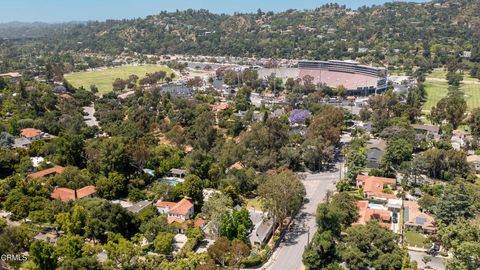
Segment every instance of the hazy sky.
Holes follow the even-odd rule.
[[[297,9],[315,8],[325,3],[336,2],[347,5],[348,7],[355,8],[364,5],[382,4],[386,0],[290,0],[0,0],[0,10],[1,8],[0,22],[20,21],[25,22],[33,22],[35,21],[50,22],[80,21],[130,18],[141,17],[148,15],[156,14],[163,10],[174,11],[177,9],[182,10],[190,8],[197,9],[204,8],[216,13],[252,12],[260,8],[265,11],[280,11],[292,8]],[[423,0],[413,0],[420,3]]]

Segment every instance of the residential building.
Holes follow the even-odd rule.
[[[440,129],[438,126],[432,125],[427,125],[413,124],[412,127],[417,133],[417,135],[425,135],[429,138],[436,140],[438,140],[440,139],[440,135],[439,133]]]
[[[370,168],[379,168],[381,164],[382,159],[385,154],[386,146],[386,142],[382,139],[370,139],[367,143],[367,167]]]
[[[150,201],[144,200],[136,203],[131,206],[126,208],[129,211],[135,213],[139,213],[139,212],[147,207],[152,205],[153,203]]]
[[[372,176],[362,175],[358,175],[356,179],[356,183],[357,187],[363,189],[364,196],[368,199],[376,199],[381,200],[396,199],[397,197],[393,192],[395,188],[397,183],[396,179]],[[387,189],[393,191],[391,193],[387,192]]]
[[[254,225],[253,229],[249,236],[249,239],[252,246],[262,247],[267,244],[274,231],[273,219],[265,213],[253,210],[249,210],[250,219],[251,219]]]
[[[471,164],[474,169],[476,173],[480,173],[480,156],[478,155],[470,155],[468,156],[467,157],[467,162]]]
[[[41,139],[44,135],[44,133],[40,130],[33,128],[23,128],[20,133],[21,137],[28,139],[30,141],[35,141]]]
[[[423,233],[429,234],[433,234],[437,231],[437,227],[436,227],[434,218],[430,215],[421,211],[420,207],[416,201],[404,201],[404,216],[405,226],[407,229],[419,231]]]
[[[96,187],[91,185],[90,186],[86,186],[80,189],[76,190],[71,189],[67,188],[56,187],[50,196],[53,199],[60,200],[64,202],[66,202],[84,198],[87,198],[94,197],[96,193]]]
[[[40,178],[52,175],[59,174],[63,173],[63,172],[65,168],[61,166],[56,165],[52,167],[44,170],[43,170],[32,173],[27,176],[29,178]]]
[[[373,220],[378,220],[381,225],[389,229],[391,229],[392,226],[391,221],[392,212],[388,210],[384,209],[379,209],[373,208],[369,206],[369,201],[366,200],[356,201],[356,205],[359,211],[359,216],[358,220],[352,225],[361,224],[366,224],[368,221]]]
[[[169,172],[169,176],[173,177],[182,178],[186,177],[188,174],[186,170],[173,168]]]
[[[191,200],[187,198],[183,198],[183,199],[176,203],[175,202],[161,201],[156,202],[155,205],[158,211],[163,214],[167,214],[168,223],[178,222],[179,223],[183,223],[184,221],[193,219],[194,215],[194,206]]]

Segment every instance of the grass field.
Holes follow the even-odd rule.
[[[427,100],[422,108],[427,111],[430,111],[432,107],[436,105],[439,100],[445,96],[448,92],[448,84],[446,80],[445,81],[446,72],[441,69],[435,69],[432,73],[428,75],[425,85],[428,96]],[[465,83],[462,83],[460,89],[464,92],[467,105],[469,110],[480,107],[480,82],[478,79],[464,76]]]
[[[171,69],[165,66],[146,65],[144,66],[125,66],[109,68],[98,70],[85,72],[81,72],[69,74],[65,75],[65,79],[67,79],[73,86],[78,87],[82,86],[86,89],[90,89],[90,85],[96,85],[98,89],[100,94],[104,94],[112,91],[112,84],[116,78],[127,79],[130,75],[134,74],[141,78],[145,77],[146,73],[151,73],[163,70],[167,72],[167,77],[172,73]]]

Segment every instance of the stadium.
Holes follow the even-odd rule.
[[[347,94],[359,96],[384,92],[387,88],[387,70],[384,68],[379,68],[370,66],[362,65],[357,62],[351,61],[345,61],[332,60],[328,61],[298,61],[299,74],[299,78],[303,79],[306,76],[311,76],[315,83],[320,83],[332,87],[336,87],[343,85],[347,90]]]

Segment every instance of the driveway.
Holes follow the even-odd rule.
[[[262,269],[281,270],[290,270],[303,269],[302,256],[308,241],[311,241],[313,235],[316,230],[315,214],[317,205],[325,199],[327,192],[335,190],[335,182],[339,180],[340,174],[340,163],[337,163],[332,171],[311,174],[307,174],[303,182],[306,189],[306,196],[309,201],[303,207],[294,221],[294,229],[286,234],[285,239]]]
[[[432,257],[423,252],[413,251],[408,251],[409,254],[412,260],[414,260],[418,263],[418,267],[422,267],[421,268],[425,267],[425,265],[422,260],[423,256],[427,256],[431,258],[431,261],[426,265],[434,269],[441,270],[445,270],[446,268],[444,264],[446,259],[445,258],[437,257]]]

